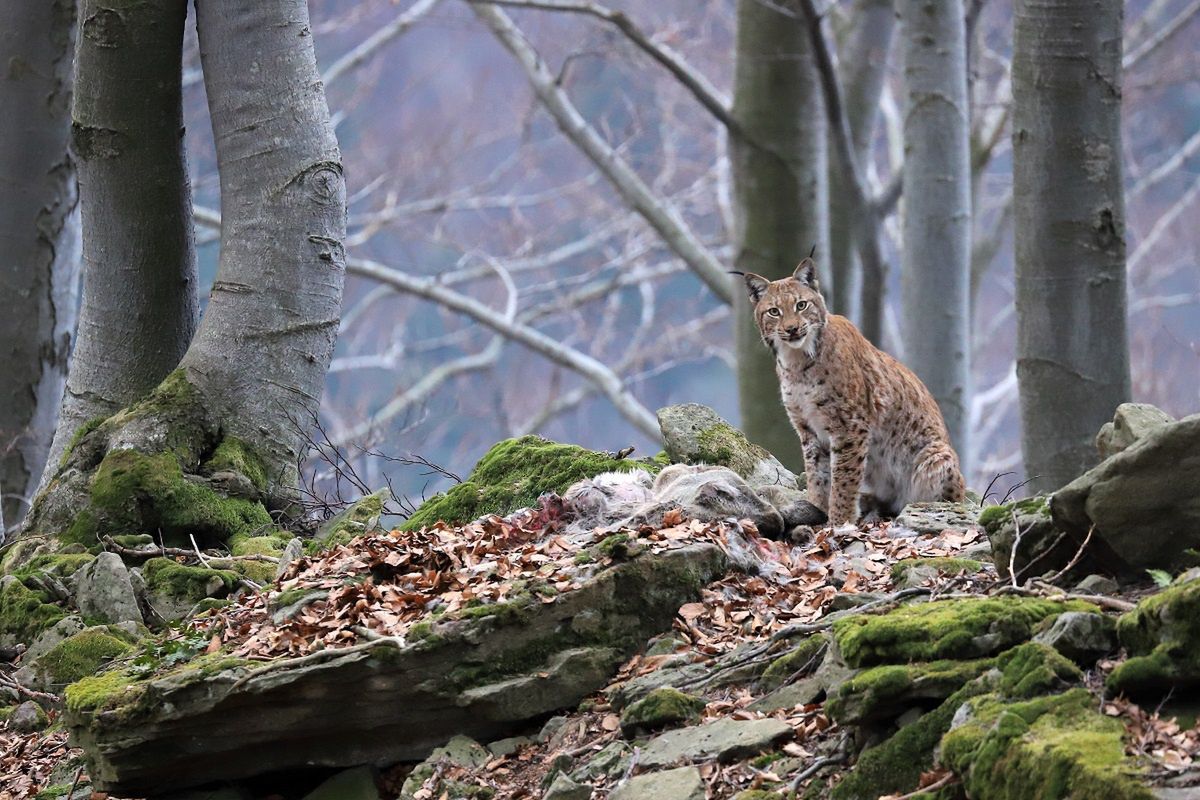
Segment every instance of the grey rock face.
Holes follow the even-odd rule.
[[[976,527],[980,510],[979,506],[970,502],[953,503],[949,502],[922,502],[908,504],[895,520],[893,525],[921,533],[936,534],[948,529],[962,531]]]
[[[588,800],[593,792],[589,786],[579,783],[566,774],[560,773],[554,778],[541,800]]]
[[[611,800],[704,800],[705,796],[704,784],[698,770],[694,767],[682,767],[674,769],[635,776],[610,794]]]
[[[724,718],[707,724],[670,731],[650,740],[641,754],[639,765],[649,768],[664,767],[683,760],[705,760],[716,758],[721,763],[756,755],[793,734],[789,725],[777,719],[739,720]]]
[[[142,622],[142,617],[129,572],[121,558],[114,553],[102,552],[92,561],[80,569],[75,578],[76,602],[81,614],[86,618],[112,623],[131,621]]]
[[[1048,645],[1081,666],[1090,667],[1101,657],[1114,651],[1117,645],[1115,622],[1105,615],[1083,612],[1065,612],[1057,617],[1050,628],[1035,636],[1033,641]]]
[[[31,733],[45,728],[48,724],[48,717],[34,701],[26,701],[17,706],[9,718],[8,725],[11,730],[24,734]]]
[[[1098,574],[1091,574],[1082,579],[1075,587],[1075,592],[1085,594],[1114,594],[1119,591],[1120,587],[1119,583],[1110,577]]]
[[[741,431],[729,424],[710,408],[698,404],[691,403],[659,408],[657,415],[667,454],[674,463],[703,463],[728,467],[739,474],[756,490],[764,486],[779,486],[795,490],[803,487],[803,481],[786,468],[766,450],[750,442]]]
[[[1200,414],[1157,426],[1133,443],[1053,494],[1050,504],[1054,524],[1081,541],[1094,526],[1095,532],[1092,546],[1111,571],[1134,575],[1152,567],[1172,571],[1192,565],[1188,550],[1200,549]]]
[[[1104,425],[1096,436],[1095,443],[1101,458],[1106,459],[1127,448],[1161,426],[1176,421],[1172,416],[1152,405],[1139,403],[1124,403],[1117,407],[1113,421]]]
[[[278,580],[284,573],[290,564],[298,560],[304,554],[303,541],[297,537],[293,537],[284,548],[280,556],[274,579]]]
[[[66,720],[76,740],[88,751],[94,787],[122,796],[143,796],[276,771],[284,772],[317,764],[332,767],[417,761],[458,734],[486,741],[515,734],[552,711],[573,706],[608,681],[614,669],[648,639],[669,629],[678,607],[697,598],[701,587],[726,571],[728,561],[717,546],[702,544],[656,553],[650,551],[598,573],[551,603],[531,601],[518,612],[434,622],[430,635],[400,648],[387,639],[305,660],[292,667],[276,662],[263,669],[236,665],[200,679],[186,671],[149,680],[142,691],[153,692],[157,702],[123,718],[68,710]],[[573,623],[582,615],[592,620],[584,631]],[[220,735],[197,737],[196,730],[220,730]]]

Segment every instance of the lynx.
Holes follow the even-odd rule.
[[[827,513],[830,525],[839,526],[858,521],[860,490],[863,509],[894,517],[908,502],[940,500],[959,501],[965,496],[964,480],[940,410],[925,385],[907,368],[872,345],[846,317],[829,314],[816,279],[814,262],[806,257],[790,277],[772,282],[751,272],[743,275],[762,339],[774,352],[784,406],[803,446],[809,502]]]

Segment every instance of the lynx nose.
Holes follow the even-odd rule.
[[[799,331],[799,327],[795,325],[785,327],[786,333],[792,336],[797,335]]]

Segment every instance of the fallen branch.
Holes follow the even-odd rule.
[[[198,555],[198,550],[160,546],[152,546],[144,548],[128,548],[117,543],[109,536],[104,536],[101,541],[107,551],[123,556],[134,558],[145,558],[162,557],[196,559]],[[212,557],[216,562],[227,561],[254,561],[278,564],[279,558],[260,554],[239,555],[224,555]],[[208,567],[208,562],[201,556],[200,561]]]
[[[1095,530],[1094,523],[1090,528],[1085,538],[1070,561],[1062,568],[1044,582],[1050,584],[1054,584],[1076,566],[1083,555],[1091,540]]]
[[[9,675],[4,673],[0,673],[0,684],[5,686],[20,694],[24,695],[35,701],[52,705],[61,705],[62,699],[60,696],[42,692],[27,688],[18,682]]]
[[[849,758],[849,750],[848,745],[850,738],[848,734],[840,740],[834,753],[816,760],[807,768],[793,777],[790,786],[791,791],[797,792],[803,782],[825,768],[843,763]]]

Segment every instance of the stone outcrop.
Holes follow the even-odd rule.
[[[1122,403],[1117,409],[1112,422],[1104,424],[1096,436],[1095,443],[1101,458],[1106,459],[1127,448],[1161,426],[1175,422],[1175,418],[1152,405],[1139,403]]]
[[[699,404],[689,403],[659,408],[657,415],[667,455],[672,463],[707,464],[728,467],[740,475],[757,491],[769,486],[794,490],[803,489],[803,479],[790,471],[765,449],[750,442],[742,432],[724,420],[712,409]],[[778,505],[785,502],[785,498],[778,498]]]

